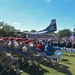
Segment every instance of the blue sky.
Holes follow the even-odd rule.
[[[56,19],[57,25],[57,33],[59,30],[66,29],[64,28],[69,29],[72,31],[74,29],[75,21],[75,0],[0,0],[0,21],[3,21],[8,24],[15,27],[16,29],[20,29],[21,31],[26,30],[30,31],[30,30],[34,29],[38,31],[39,30],[41,30],[45,28],[49,25],[51,20],[54,19]]]

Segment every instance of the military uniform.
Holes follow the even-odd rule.
[[[19,69],[19,65],[18,60],[17,58],[13,57],[11,53],[7,53],[3,47],[5,43],[5,41],[1,40],[0,41],[0,59],[3,63],[3,64],[7,65],[10,69],[13,69],[13,64],[15,64],[16,72],[16,73],[20,73]]]

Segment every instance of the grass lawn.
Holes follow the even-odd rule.
[[[41,65],[41,69],[39,69],[36,67],[31,66],[27,71],[26,68],[27,65],[24,66],[23,70],[24,72],[20,75],[75,75],[75,54],[68,53],[64,53],[61,60],[60,65],[53,64],[53,66],[50,65],[50,62],[47,62],[44,66],[42,61]],[[16,75],[14,71],[13,73],[10,73],[10,75]],[[7,75],[6,72],[1,75]]]

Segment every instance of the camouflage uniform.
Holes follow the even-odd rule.
[[[7,53],[3,47],[5,42],[2,40],[0,40],[0,58],[4,65],[5,64],[6,65],[11,69],[15,68],[13,67],[15,64],[16,72],[19,73],[19,66],[18,59],[14,57],[13,57],[11,53]]]
[[[32,65],[35,65],[35,61],[37,61],[37,65],[39,68],[40,64],[41,58],[40,54],[36,54],[38,53],[34,54],[33,49],[32,51],[30,46],[25,46],[27,47],[27,51],[29,56],[31,60]]]

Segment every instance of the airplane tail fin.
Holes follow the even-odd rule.
[[[56,21],[56,19],[52,19],[50,25],[45,29],[38,32],[44,31],[51,32],[52,32],[57,30]]]
[[[57,29],[56,23],[56,19],[52,19],[50,26],[50,31],[56,31]]]

